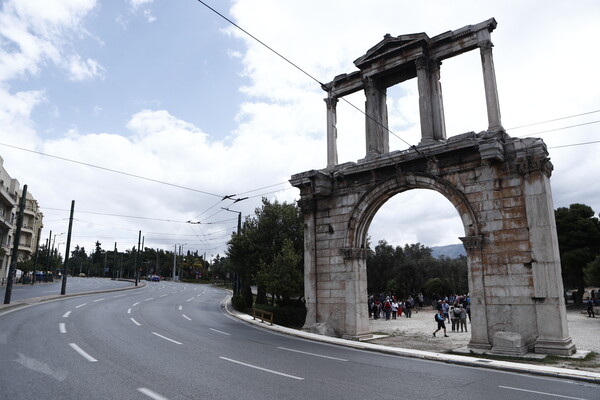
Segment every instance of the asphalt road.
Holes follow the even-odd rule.
[[[224,291],[208,286],[166,282],[149,283],[141,289],[68,298],[19,309],[0,316],[0,399],[9,399],[256,399],[462,399],[600,399],[600,386],[582,382],[517,374],[386,355],[304,340],[271,332],[239,321],[225,314],[220,305],[227,295]]]
[[[67,278],[66,294],[91,292],[100,290],[115,289],[133,286],[133,283],[125,281],[118,281],[107,278],[90,278],[70,277]],[[62,283],[62,279],[58,279],[53,282],[46,283],[24,284],[17,284],[13,285],[11,293],[11,303],[22,300],[35,297],[43,297],[53,295],[60,295]],[[0,301],[4,301],[6,289],[6,283],[0,289]]]

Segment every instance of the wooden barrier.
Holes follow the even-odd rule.
[[[253,319],[259,318],[263,323],[267,321],[268,322],[272,325],[273,325],[273,313],[271,312],[253,308]]]

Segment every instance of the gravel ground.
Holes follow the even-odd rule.
[[[369,341],[372,343],[410,349],[438,352],[442,353],[467,346],[470,339],[470,332],[451,332],[451,323],[446,323],[449,338],[444,337],[442,331],[438,332],[435,338],[432,334],[437,328],[437,324],[433,318],[435,311],[430,308],[426,308],[417,313],[413,311],[411,318],[406,318],[404,314],[396,319],[387,321],[384,319],[370,320],[370,331],[375,334],[385,334],[389,336]],[[568,308],[567,317],[570,335],[578,350],[593,351],[600,354],[600,316],[593,318],[588,318],[586,313],[576,309]],[[595,360],[577,363],[578,368],[596,372],[600,372],[600,356],[597,356]],[[558,365],[572,368],[574,364],[568,361]],[[467,327],[470,331],[470,323]]]

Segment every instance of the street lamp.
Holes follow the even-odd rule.
[[[182,246],[184,246],[188,244],[186,243],[183,244],[177,243],[174,244],[173,263],[172,280],[175,281],[176,275],[176,264],[177,248],[178,244],[180,247],[180,253]]]

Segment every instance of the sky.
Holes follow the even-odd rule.
[[[98,240],[104,249],[133,249],[141,230],[145,247],[198,251],[209,259],[225,253],[228,238],[237,228],[237,215],[252,216],[263,198],[292,203],[300,193],[287,182],[293,174],[327,166],[325,94],[318,83],[356,70],[353,62],[389,34],[393,36],[424,32],[431,37],[494,17],[499,24],[492,34],[493,53],[503,125],[511,136],[541,137],[548,146],[554,170],[551,180],[555,208],[581,202],[600,212],[600,85],[598,41],[600,34],[600,2],[596,1],[443,1],[265,0],[203,1],[244,30],[239,29],[197,0],[52,0],[2,0],[0,11],[0,152],[6,171],[36,198],[44,214],[43,244],[51,230],[63,254],[71,202],[76,201],[70,250],[77,244],[90,252]],[[418,242],[430,246],[459,243],[464,231],[457,212],[445,198],[433,191],[413,190],[393,197],[377,213],[369,231],[372,244],[384,239],[395,246]],[[478,50],[444,61],[441,69],[447,136],[487,129],[480,56]],[[388,89],[389,128],[404,141],[390,135],[390,151],[402,150],[420,141],[416,79]],[[338,162],[357,161],[365,156],[364,116],[342,101],[338,105]],[[364,93],[345,97],[352,104],[364,110]],[[291,65],[263,43],[296,65]]]

